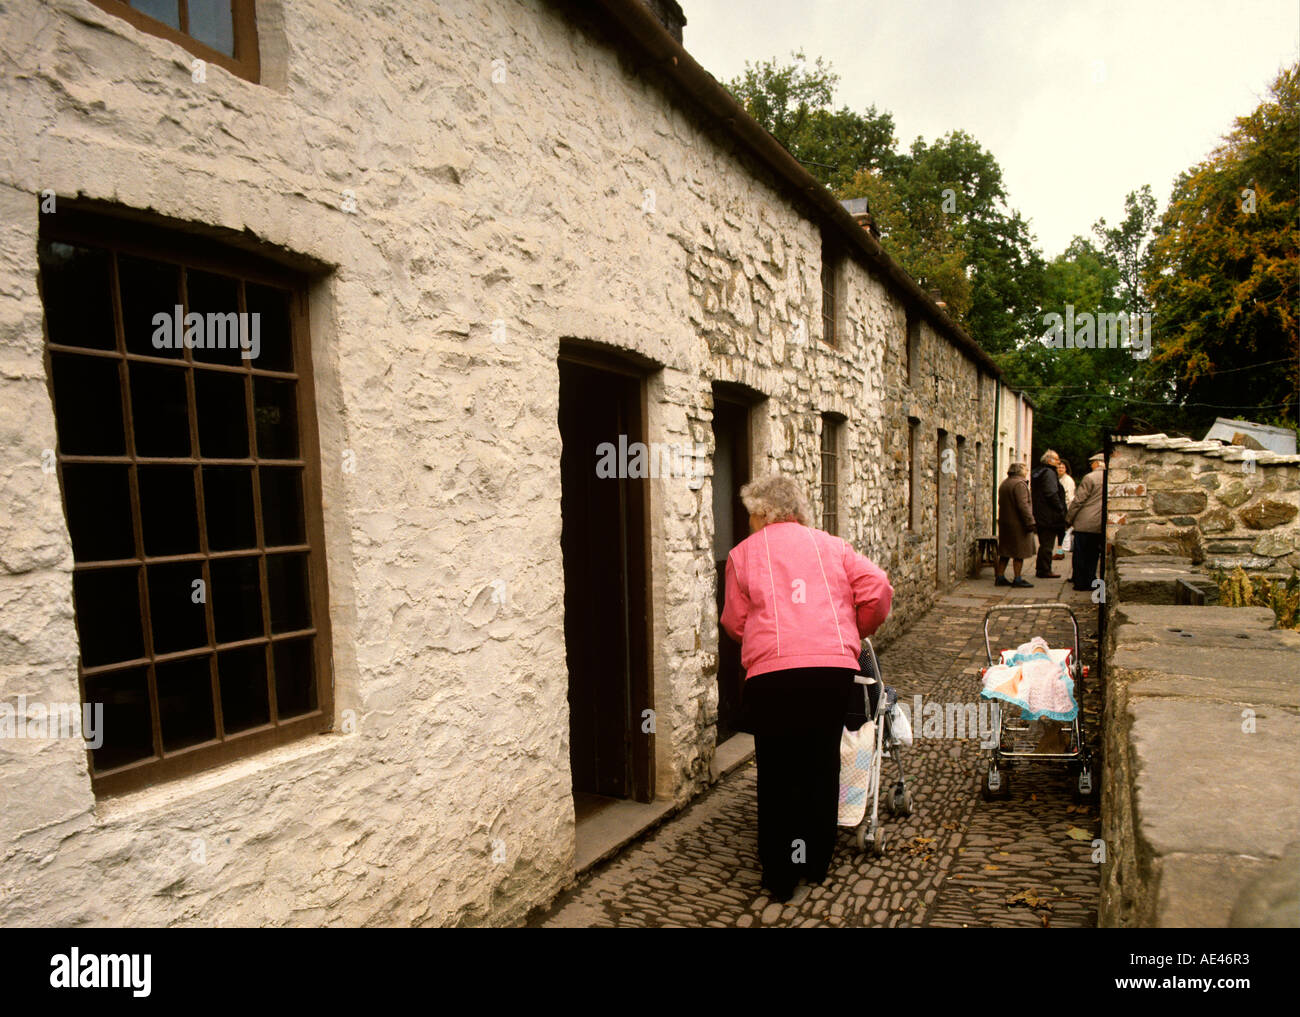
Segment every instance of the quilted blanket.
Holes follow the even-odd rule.
[[[1051,650],[1042,637],[1036,637],[1012,651],[1003,651],[1001,662],[987,669],[983,678],[982,698],[1002,700],[1020,708],[1024,717],[1030,720],[1041,718],[1069,722],[1077,716],[1078,708],[1074,693],[1074,684],[1070,674],[1070,650]]]

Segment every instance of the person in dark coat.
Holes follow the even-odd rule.
[[[1055,545],[1066,529],[1065,519],[1067,507],[1058,477],[1059,456],[1054,450],[1048,449],[1041,458],[1040,465],[1031,475],[1032,506],[1038,540],[1036,564],[1036,578],[1059,578],[1059,574],[1052,572],[1052,557]]]
[[[1035,524],[1025,464],[1012,463],[998,491],[998,514],[999,560],[995,584],[1000,586],[1033,587],[1021,575],[1024,560],[1035,555],[1034,534]],[[1008,581],[1004,575],[1008,559],[1013,561],[1014,581]]]

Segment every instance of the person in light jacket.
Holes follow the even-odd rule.
[[[1068,460],[1058,459],[1057,468],[1058,480],[1062,490],[1067,510],[1075,494],[1075,482],[1071,474]],[[1070,532],[1068,528],[1063,530],[1058,539],[1059,553],[1054,554],[1054,557],[1064,559],[1067,549],[1067,543],[1072,544],[1072,538],[1067,542],[1067,536]]]
[[[1078,483],[1075,495],[1067,512],[1067,523],[1073,527],[1073,552],[1072,586],[1075,591],[1086,592],[1092,590],[1101,556],[1103,541],[1102,503],[1105,485],[1105,457],[1101,452],[1090,458],[1091,471]]]
[[[740,496],[750,515],[751,535],[731,551],[727,559],[722,627],[741,644],[741,662],[746,674],[742,697],[742,727],[754,734],[757,771],[758,836],[763,882],[776,900],[789,900],[801,875],[816,883],[825,879],[833,855],[837,830],[841,734],[858,670],[861,636],[873,634],[889,613],[893,592],[886,573],[840,538],[811,527],[809,508],[797,484],[787,477],[769,476],[744,485]]]

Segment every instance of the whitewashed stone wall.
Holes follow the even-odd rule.
[[[902,382],[903,305],[859,265],[845,267],[847,336],[839,351],[820,345],[820,231],[758,171],[602,45],[541,3],[257,3],[263,83],[254,85],[213,67],[195,84],[189,54],[80,0],[15,0],[0,11],[6,66],[0,127],[0,359],[5,395],[0,412],[0,699],[77,700],[77,645],[71,602],[72,557],[56,479],[40,466],[56,435],[42,359],[42,310],[37,290],[38,193],[95,199],[183,223],[247,233],[283,257],[318,266],[310,297],[332,619],[336,718],[355,710],[358,725],[117,799],[94,800],[82,748],[70,741],[0,743],[0,924],[512,924],[572,879],[574,825],[569,764],[560,519],[557,347],[566,336],[599,341],[663,365],[647,382],[652,441],[711,442],[711,382],[741,381],[768,396],[764,466],[804,477],[817,497],[820,413],[847,416],[844,534],[889,570],[897,589],[895,629],[934,597],[934,433],[940,426],[973,444],[992,429],[992,380],[976,420],[977,367],[926,325],[922,331],[923,385]],[[652,488],[658,795],[683,802],[707,783],[716,708],[711,489],[662,478]],[[921,518],[916,534],[904,534],[907,416],[920,418]],[[975,499],[952,497],[950,534],[975,534]],[[495,579],[507,584],[504,605],[489,595]],[[341,470],[345,449],[355,454],[356,474]],[[967,469],[964,486],[989,486]],[[950,548],[953,575],[966,552]]]

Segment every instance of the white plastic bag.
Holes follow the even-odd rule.
[[[913,742],[913,732],[906,711],[900,707],[900,703],[896,702],[890,710],[891,731],[894,739],[904,746],[911,746]]]
[[[1073,529],[1071,528],[1067,530],[1061,542],[1061,550],[1067,553],[1072,552]]]

